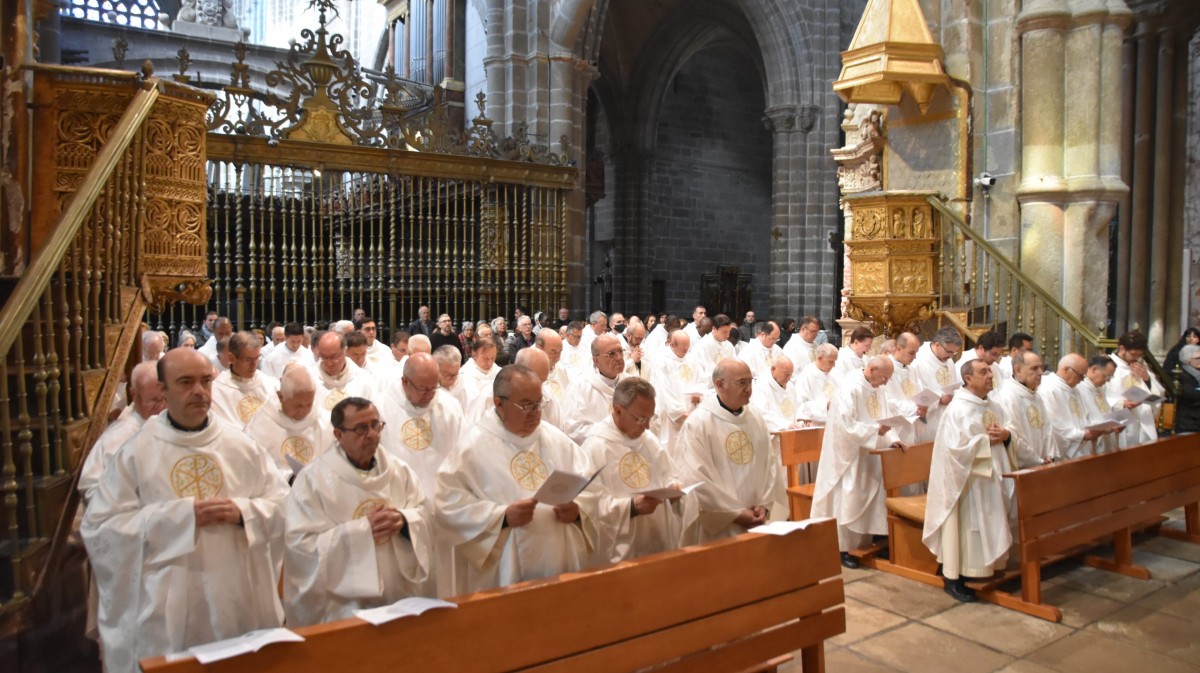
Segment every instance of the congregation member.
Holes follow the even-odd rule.
[[[215,414],[236,427],[243,427],[260,409],[266,401],[274,397],[279,385],[278,380],[258,370],[261,347],[261,342],[255,334],[248,332],[238,332],[229,339],[229,369],[220,373],[213,382],[212,393],[212,407]]]
[[[409,356],[398,379],[393,381],[379,396],[376,406],[380,419],[387,424],[381,435],[381,444],[386,451],[412,468],[418,479],[423,492],[431,500],[435,491],[437,471],[445,458],[455,446],[463,429],[463,409],[451,395],[440,387],[440,375],[437,361],[428,353],[417,353]]]
[[[570,502],[552,506],[532,499],[551,472],[557,470],[588,476],[594,471],[585,455],[563,432],[541,421],[542,394],[537,375],[523,367],[515,365],[504,367],[493,383],[492,410],[469,428],[439,470],[435,502],[439,531],[452,549],[453,587],[447,595],[455,595],[583,569],[597,544],[596,496],[590,488]]]
[[[690,339],[685,330],[677,329],[670,333],[667,347],[657,354],[658,364],[652,371],[651,382],[656,391],[656,411],[659,422],[658,438],[671,456],[677,457],[676,440],[684,422],[700,402],[702,387],[686,358],[690,345]]]
[[[789,338],[782,348],[783,353],[793,362],[794,374],[797,378],[802,374],[805,368],[815,360],[815,351],[818,345],[816,341],[820,330],[820,320],[814,316],[808,315],[801,319],[799,329],[794,338]]]
[[[354,617],[355,611],[388,605],[408,596],[435,596],[429,580],[433,573],[433,544],[427,516],[422,507],[425,499],[417,476],[406,463],[380,450],[381,434],[386,425],[370,400],[349,396],[336,404],[330,413],[336,444],[297,476],[285,504],[285,531],[286,553],[283,565],[283,596],[288,626],[292,628]]]
[[[407,331],[411,336],[419,335],[430,336],[433,331],[433,326],[430,321],[431,313],[429,306],[421,305],[418,310],[418,317],[409,324]]]
[[[597,479],[602,526],[597,551],[597,563],[615,562],[678,548],[682,531],[682,504],[679,499],[664,501],[639,493],[646,490],[667,487],[682,488],[680,478],[671,458],[652,433],[648,430],[656,411],[656,392],[652,385],[637,376],[621,380],[615,389],[609,417],[594,425],[582,448],[593,466],[607,466]]]
[[[1180,349],[1178,366],[1181,370],[1179,376],[1179,392],[1177,398],[1177,405],[1174,430],[1175,434],[1185,434],[1200,431],[1200,345],[1188,344]]]
[[[933,447],[922,541],[942,565],[945,592],[957,600],[967,602],[976,601],[975,592],[965,585],[968,578],[988,578],[1004,567],[1013,541],[1002,486],[1002,464],[999,460],[1012,433],[1000,425],[1000,415],[989,401],[993,381],[991,368],[978,359],[964,363],[960,371],[964,386],[955,392],[953,401],[948,405]]]
[[[796,393],[799,406],[796,419],[824,426],[835,391],[835,384],[830,375],[836,365],[839,351],[833,344],[825,343],[816,347],[811,365],[806,367],[796,381]]]
[[[315,404],[317,387],[309,370],[297,363],[288,365],[280,381],[278,391],[246,425],[245,432],[270,454],[281,476],[289,480],[295,472],[289,457],[299,466],[307,465],[329,448],[334,440],[328,413],[323,413]]]
[[[435,331],[429,336],[432,353],[443,345],[447,345],[452,347],[459,351],[461,358],[462,352],[462,344],[458,334],[454,333],[454,324],[452,318],[447,314],[440,314],[438,319]]]
[[[195,349],[176,349],[157,362],[166,403],[165,411],[148,420],[114,457],[102,477],[84,516],[81,531],[94,572],[100,596],[98,620],[106,670],[110,673],[137,673],[142,658],[185,652],[189,647],[238,636],[255,629],[279,627],[282,613],[277,592],[277,565],[281,557],[282,501],[288,489],[272,467],[269,456],[245,434],[211,414],[212,363]]]
[[[286,366],[292,362],[299,362],[307,367],[312,364],[312,350],[304,345],[305,333],[304,327],[300,324],[295,322],[291,322],[284,325],[284,339],[281,345],[273,349],[271,353],[262,359],[262,369],[264,373],[273,378],[277,379],[281,377]]]
[[[516,330],[508,337],[506,345],[511,358],[515,358],[519,351],[534,345],[533,324],[531,319],[528,315],[523,315],[516,320]]]
[[[740,334],[742,342],[749,342],[756,334],[756,324],[757,326],[756,314],[752,311],[747,311],[744,315],[742,322],[737,328]]]
[[[1151,403],[1135,403],[1124,395],[1132,388],[1139,388],[1142,392],[1162,397],[1165,393],[1164,388],[1152,374],[1142,358],[1148,349],[1146,337],[1139,332],[1130,332],[1118,338],[1118,351],[1109,356],[1117,367],[1111,380],[1105,388],[1110,405],[1119,408],[1124,407],[1132,414],[1133,420],[1120,436],[1119,444],[1123,449],[1157,440],[1157,417],[1162,401]]]
[[[1049,463],[1058,458],[1052,424],[1042,396],[1036,394],[1044,379],[1044,365],[1040,356],[1032,351],[1020,351],[1012,356],[1013,376],[1000,384],[991,395],[993,404],[1003,415],[1005,427],[1013,432],[1006,453],[1008,460],[1003,470],[1012,471]],[[1011,502],[1015,483],[1011,480],[1004,480],[1004,486],[1007,499]]]
[[[329,413],[339,401],[348,397],[359,397],[370,399],[375,396],[375,382],[370,375],[347,358],[346,351],[346,337],[339,333],[331,331],[322,335],[317,343],[316,352],[319,358],[316,370],[318,378],[317,404],[319,409]]]
[[[1080,401],[1089,424],[1101,423],[1110,415],[1113,409],[1106,396],[1106,386],[1115,374],[1116,366],[1110,357],[1103,355],[1094,355],[1088,361],[1087,374],[1077,387]],[[1104,434],[1096,439],[1096,453],[1112,452],[1119,449],[1119,441],[1124,428],[1120,428],[1113,432]],[[1176,431],[1181,432],[1177,426]]]
[[[905,451],[908,447],[891,427],[878,422],[893,416],[893,411],[888,402],[885,387],[894,370],[891,360],[884,356],[874,356],[862,371],[849,375],[839,386],[830,404],[816,477],[811,513],[813,517],[834,517],[838,523],[838,542],[844,567],[857,568],[859,562],[848,552],[871,543],[872,536],[887,536],[887,514],[880,458],[869,452],[890,447]]]
[[[1104,431],[1086,428],[1089,424],[1077,386],[1086,378],[1086,361],[1081,355],[1070,353],[1060,359],[1056,373],[1045,375],[1038,390],[1043,402],[1051,427],[1054,444],[1053,458],[1070,459],[1093,453],[1095,449],[1094,442],[1104,435]]]
[[[139,363],[132,369],[129,379],[130,397],[128,405],[119,418],[108,425],[93,445],[84,462],[76,488],[82,496],[85,504],[90,500],[106,467],[124,443],[141,429],[146,422],[164,409],[165,398],[157,372],[157,360]]]
[[[760,414],[749,406],[753,382],[748,366],[735,358],[727,358],[716,364],[711,374],[715,395],[707,396],[688,417],[681,428],[676,444],[680,472],[686,483],[704,482],[693,492],[697,507],[685,517],[683,542],[687,544],[735,536],[771,521],[786,520],[789,514],[783,470],[778,453],[771,449],[768,432]]]
[[[747,344],[738,355],[750,368],[753,376],[757,379],[770,370],[773,363],[778,359],[784,357],[782,349],[777,345],[780,333],[778,325],[773,320],[756,324],[757,334],[753,339],[747,339]],[[788,371],[792,371],[795,367],[790,367]]]
[[[866,362],[865,355],[871,347],[875,336],[870,329],[861,325],[852,332],[847,343],[840,348],[836,366],[830,375],[836,383],[852,380],[851,375],[857,375],[865,368]]]
[[[625,363],[623,351],[617,338],[611,335],[602,335],[595,338],[590,345],[593,365],[588,374],[573,381],[567,392],[561,411],[562,424],[567,435],[578,444],[582,444],[587,438],[589,430],[594,424],[607,416],[611,407],[613,393],[618,382],[625,377],[624,370]]]

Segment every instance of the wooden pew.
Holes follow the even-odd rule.
[[[876,556],[873,560],[876,569],[939,587],[943,584],[941,577],[936,574],[938,565],[936,558],[922,542],[922,537],[927,495],[901,496],[901,489],[906,486],[927,481],[929,477],[933,442],[912,445],[906,452],[895,449],[873,451],[881,458],[883,486],[887,495],[889,559],[882,559]]]
[[[795,429],[771,434],[779,436],[782,463],[786,471],[787,489],[791,520],[797,521],[806,519],[810,517],[815,485],[815,468],[810,476],[810,483],[800,485],[799,470],[802,465],[815,464],[819,461],[824,431],[822,427]]]
[[[1020,596],[996,589],[1007,578],[999,577],[983,583],[968,583],[979,590],[980,598],[1053,621],[1061,621],[1061,610],[1041,603],[1041,567],[1049,562],[1088,551],[1099,541],[1113,540],[1114,559],[1086,557],[1088,565],[1148,580],[1150,571],[1133,563],[1131,529],[1177,507],[1186,507],[1186,531],[1170,531],[1176,537],[1200,544],[1200,434],[1172,437],[1112,453],[1092,456],[1004,475],[1015,480],[1015,495],[1019,512],[1014,537],[1019,538],[1021,590]]]
[[[498,673],[502,671],[549,673],[617,673],[652,668],[657,672],[734,672],[774,670],[773,662],[800,649],[805,673],[824,671],[823,641],[845,631],[844,595],[834,521],[823,521],[786,536],[752,534],[659,554],[589,572],[570,574],[455,598],[459,609],[430,611],[417,618],[405,618],[377,627],[355,619],[296,629],[306,642],[271,645],[255,653],[203,666],[190,657],[168,662],[163,656],[142,661],[145,673],[255,673],[276,671],[290,673],[448,671],[459,673]]]

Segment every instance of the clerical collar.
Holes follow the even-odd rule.
[[[171,416],[169,412],[165,412],[166,417],[171,427],[180,432],[191,433],[200,432],[206,429],[209,424],[209,419],[206,415],[204,422],[197,428],[186,428],[175,421]]]
[[[744,407],[736,410],[733,409],[724,404],[718,396],[717,399],[719,405],[724,409],[730,413],[734,415],[740,415],[744,411]]]

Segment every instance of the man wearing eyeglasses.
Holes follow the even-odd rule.
[[[960,373],[955,365],[955,359],[963,347],[963,338],[953,326],[945,326],[937,331],[933,338],[919,348],[911,366],[917,382],[922,390],[929,390],[941,394],[938,404],[927,408],[926,423],[931,437],[936,435],[940,422],[942,412],[953,398],[953,392],[945,392],[948,387],[962,384]]]
[[[1094,355],[1089,359],[1086,377],[1077,387],[1085,412],[1091,423],[1098,423],[1114,409],[1106,398],[1106,387],[1115,375],[1116,365],[1108,355]],[[1096,440],[1096,452],[1112,452],[1118,450],[1120,438],[1125,428],[1121,428]]]
[[[1008,448],[1005,470],[1009,472],[1050,462],[1057,457],[1052,425],[1043,398],[1036,393],[1044,379],[1044,365],[1040,356],[1032,351],[1021,351],[1012,356],[1011,365],[1015,376],[996,385],[991,397],[994,406],[1004,413],[1007,420],[1004,426],[1013,432]],[[1015,486],[1012,479],[1003,482],[1007,497],[1011,502]],[[993,366],[993,376],[996,370]]]
[[[611,406],[613,393],[619,380],[624,377],[625,362],[623,349],[617,338],[606,334],[595,338],[591,345],[593,368],[587,375],[574,381],[568,390],[561,412],[565,431],[572,440],[581,445],[587,438],[591,426],[605,418]]]
[[[253,332],[239,332],[230,337],[229,346],[230,368],[216,377],[212,390],[212,411],[224,420],[237,427],[243,427],[276,392],[280,386],[278,380],[258,370],[262,342]]]
[[[395,362],[389,347],[377,338],[378,334],[377,322],[373,317],[365,316],[360,325],[359,330],[366,339],[366,368],[373,374],[387,372]]]
[[[588,488],[571,502],[554,506],[538,502],[532,498],[554,469],[581,475],[595,472],[586,456],[563,432],[540,420],[543,403],[542,387],[535,373],[517,364],[504,367],[493,384],[492,410],[470,427],[439,469],[435,501],[440,533],[453,548],[454,582],[450,594],[476,591],[583,569],[597,542],[595,493]]]
[[[600,487],[599,506],[602,513],[601,540],[597,550],[597,563],[614,562],[678,548],[682,529],[682,505],[679,499],[665,501],[639,494],[643,491],[670,486],[678,489],[682,485],[675,465],[652,432],[647,431],[655,414],[657,392],[648,382],[636,377],[623,379],[616,387],[609,417],[596,424],[582,448],[594,465],[609,465],[597,479]]]
[[[784,476],[778,454],[771,451],[768,431],[760,414],[749,406],[753,383],[753,378],[747,365],[733,357],[719,362],[712,371],[712,382],[717,395],[706,397],[684,423],[676,442],[676,449],[685,483],[705,482],[694,491],[698,507],[686,515],[682,542],[688,544],[738,535],[766,522],[787,519],[788,513]]]
[[[1044,376],[1037,394],[1042,398],[1049,421],[1052,425],[1056,454],[1064,458],[1077,458],[1094,448],[1090,443],[1104,434],[1100,431],[1085,428],[1089,423],[1077,387],[1086,377],[1087,362],[1081,355],[1072,353],[1065,356],[1059,361],[1057,373]]]
[[[285,532],[286,554],[283,566],[283,596],[288,626],[308,625],[352,617],[357,610],[383,606],[411,596],[435,596],[430,579],[433,573],[432,536],[423,506],[425,500],[416,473],[402,461],[378,449],[385,424],[372,402],[355,396],[338,401],[331,413],[336,445],[298,474],[285,505]]]
[[[590,351],[582,345],[582,338],[585,325],[578,321],[573,321],[567,325],[563,340],[562,354],[558,366],[565,367],[569,376],[572,381],[587,375],[592,366]]]
[[[347,397],[359,397],[370,399],[375,396],[376,388],[374,379],[366,371],[359,367],[347,357],[347,345],[344,335],[331,331],[322,335],[317,343],[316,353],[318,357],[318,365],[316,371],[318,378],[317,404],[320,409],[331,411],[336,404]]]
[[[805,368],[815,360],[816,339],[820,329],[820,322],[817,317],[810,315],[802,318],[797,338],[789,339],[783,349],[783,353],[792,360],[794,368],[794,378],[798,378]]]

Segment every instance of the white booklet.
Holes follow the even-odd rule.
[[[833,520],[827,517],[820,518],[812,518],[800,521],[775,521],[757,527],[750,530],[749,532],[769,534],[780,536],[789,534],[796,531],[806,529],[810,524]]]
[[[542,484],[533,497],[537,502],[555,506],[571,502],[595,479],[606,466],[602,466],[589,477],[557,470],[553,471]]]
[[[1153,394],[1144,389],[1139,386],[1132,386],[1124,391],[1123,396],[1126,399],[1135,403],[1140,403],[1153,404],[1163,400],[1161,396]]]
[[[910,401],[918,407],[932,407],[936,405],[940,402],[941,395],[929,389],[925,389],[913,396]]]
[[[446,601],[424,597],[408,597],[400,600],[390,605],[376,608],[359,610],[355,613],[356,617],[377,626],[403,617],[418,616],[429,610],[443,608],[456,609],[459,605]]]
[[[238,637],[215,642],[189,648],[189,652],[203,665],[237,656],[254,652],[271,643],[294,642],[304,642],[305,637],[285,628],[272,628],[252,631]]]
[[[1085,427],[1086,430],[1115,430],[1125,427],[1132,422],[1133,417],[1129,410],[1123,409],[1114,409],[1103,417],[1103,420]]]
[[[645,490],[636,492],[635,495],[641,495],[661,500],[667,500],[680,497],[690,493],[705,482],[698,482],[681,488],[664,487]]]
[[[876,423],[881,426],[886,426],[890,428],[903,427],[901,426],[911,425],[917,417],[908,417],[901,415],[897,415],[877,420]]]

